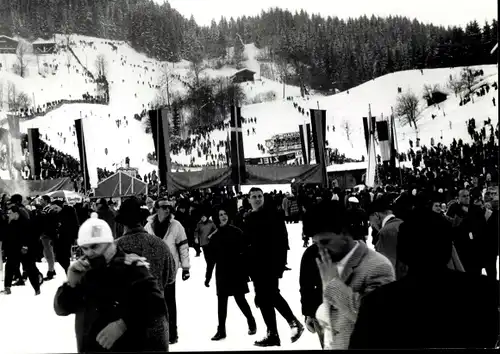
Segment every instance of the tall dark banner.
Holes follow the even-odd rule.
[[[309,164],[308,151],[309,144],[306,142],[305,133],[304,135],[305,126],[303,125],[299,125],[299,133],[300,137],[302,154],[303,158],[303,164]]]
[[[390,165],[392,168],[396,168],[396,160],[397,152],[395,138],[394,116],[392,115],[391,114],[390,127],[390,140],[391,152]]]
[[[167,175],[171,168],[170,157],[169,128],[169,122],[170,112],[166,109],[150,110],[149,113],[151,127],[158,164],[158,170],[160,182],[162,186],[167,186]]]
[[[39,128],[28,128],[28,141],[29,159],[31,175],[33,179],[40,179],[41,169],[40,163],[41,159],[40,143],[39,134]]]
[[[390,160],[391,156],[391,149],[389,137],[389,129],[388,122],[384,120],[376,122],[376,126],[379,144],[380,144],[380,149],[382,160],[382,161],[386,162]]]
[[[310,164],[311,160],[311,144],[312,140],[311,129],[311,124],[306,124],[306,140],[307,142],[306,151],[308,163]]]
[[[241,118],[241,108],[239,107],[231,106],[230,131],[231,129],[231,146],[230,150],[231,156],[231,179],[235,185],[240,185],[245,182],[246,178],[246,173],[243,143],[242,125]]]
[[[85,143],[84,132],[83,128],[82,119],[75,119],[75,128],[79,152],[80,162],[80,169],[81,169],[84,181],[83,187],[85,191],[90,190],[90,182],[88,169],[87,160],[86,156],[87,156]]]
[[[325,147],[326,137],[326,110],[317,110],[311,109],[310,111],[312,134],[313,142],[315,151],[316,163],[322,166],[322,183],[325,188],[328,184],[327,174],[326,167],[326,151]]]
[[[364,132],[365,142],[367,150],[368,152],[369,144],[369,138],[370,134],[368,124],[368,119],[367,117],[363,117],[363,124]]]

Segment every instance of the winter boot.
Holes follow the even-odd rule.
[[[25,281],[21,278],[22,279],[18,279],[15,283],[11,284],[14,286],[23,286],[25,285]]]
[[[272,333],[268,331],[267,336],[263,339],[254,343],[255,346],[264,347],[276,346],[280,346],[280,339],[278,334],[276,333]]]
[[[36,296],[40,295],[41,291],[40,293],[40,289],[36,290],[35,291],[35,296]]]
[[[291,331],[292,333],[291,338],[291,342],[293,343],[297,341],[301,336],[304,330],[304,326],[297,320],[295,320],[291,323],[290,324]]]
[[[10,287],[5,287],[4,291],[3,292],[4,294],[9,295],[11,294],[11,290]]]
[[[170,344],[172,345],[177,343],[178,341],[178,337],[176,336],[177,337],[173,337],[169,339],[169,344]]]
[[[218,341],[222,339],[226,338],[226,332],[225,328],[218,327],[217,333],[216,333],[214,337],[211,338],[212,341]]]
[[[252,318],[248,320],[248,324],[249,328],[248,335],[255,335],[257,332],[257,328],[255,318],[252,317]]]
[[[56,274],[55,270],[53,271],[48,271],[47,274],[47,276],[43,279],[47,281],[49,280],[52,280]]]

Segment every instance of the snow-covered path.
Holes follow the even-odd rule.
[[[248,336],[246,320],[233,300],[229,299],[227,323],[227,338],[219,342],[210,341],[217,328],[217,301],[214,279],[209,289],[204,286],[205,262],[203,257],[194,257],[195,252],[191,248],[191,278],[183,283],[179,272],[177,282],[177,302],[179,341],[176,345],[170,346],[170,351],[178,352],[197,351],[237,351],[260,350],[317,350],[321,349],[316,335],[306,331],[298,342],[291,344],[289,337],[290,330],[285,320],[277,313],[278,327],[282,343],[281,347],[259,348],[254,346],[252,342],[265,336],[265,326],[259,310],[254,307],[254,295],[252,285],[250,285],[250,293],[245,296],[257,321],[258,333],[254,336]],[[27,283],[25,287],[13,287],[11,296],[0,294],[0,353],[18,354],[45,353],[61,353],[76,352],[76,342],[74,332],[74,316],[57,317],[53,309],[53,298],[57,289],[65,280],[62,268],[56,263],[57,278],[43,284],[41,296],[35,297],[32,287]],[[289,233],[290,250],[288,254],[288,265],[292,270],[285,273],[280,285],[281,292],[298,318],[302,321],[299,288],[299,269],[303,250],[301,237],[302,223],[286,225]],[[39,269],[46,275],[47,267],[46,263],[39,263]],[[373,249],[370,235],[366,244]],[[3,288],[3,280],[0,287]]]
[[[227,323],[227,338],[219,342],[210,341],[217,328],[217,300],[214,279],[208,289],[204,285],[205,262],[203,256],[194,258],[194,250],[191,250],[191,278],[184,282],[179,275],[177,281],[177,298],[179,343],[170,347],[170,351],[212,351],[261,350],[252,343],[265,335],[265,326],[259,310],[255,308],[253,286],[246,297],[257,321],[258,333],[254,336],[248,336],[246,320],[233,300],[229,299]],[[39,353],[61,353],[76,352],[76,344],[74,332],[74,316],[57,317],[53,309],[53,297],[58,287],[65,279],[62,268],[56,263],[57,278],[43,284],[40,296],[35,297],[34,292],[29,283],[22,287],[13,287],[10,297],[0,293],[0,353],[18,354]],[[286,272],[280,284],[281,291],[296,316],[302,321],[298,278],[301,258],[303,251],[301,236],[301,223],[287,225],[289,233],[290,249],[288,260],[291,271]],[[291,344],[289,337],[290,330],[285,320],[277,313],[278,323],[282,345],[273,349],[288,350],[304,350],[321,349],[317,337],[306,330],[298,342]],[[46,274],[47,268],[46,263],[39,263],[41,273]]]

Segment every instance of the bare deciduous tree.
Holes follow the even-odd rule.
[[[420,114],[418,97],[411,91],[407,92],[402,94],[397,97],[397,101],[395,109],[396,114],[403,126],[404,125],[409,124],[412,128],[412,123],[417,130],[417,123],[416,125],[417,118]]]
[[[170,106],[170,102],[171,84],[172,83],[174,79],[172,75],[172,71],[168,67],[168,63],[164,63],[161,68],[161,75],[159,84],[160,86],[160,91],[162,91],[162,93],[166,98],[167,105]]]
[[[14,65],[13,68],[15,73],[20,76],[24,78],[26,76],[27,72],[27,67],[29,63],[29,59],[28,54],[29,56],[30,47],[27,43],[23,41],[19,41],[19,43],[16,52],[17,61]]]
[[[464,87],[462,80],[458,77],[453,77],[451,74],[450,76],[447,83],[447,87],[454,92],[455,96],[460,95],[461,98],[461,93]]]
[[[22,92],[18,92],[16,87],[14,83],[8,82],[7,92],[8,108],[10,112],[15,112],[22,108],[26,108],[30,105],[31,101],[29,97],[26,93]]]
[[[69,28],[66,28],[65,31],[65,36],[66,56],[66,65],[68,70],[68,74],[70,73],[70,69],[73,55],[70,49],[71,41],[71,33],[69,30]]]
[[[463,87],[467,90],[471,97],[473,104],[474,102],[474,98],[472,94],[473,92],[472,88],[476,83],[476,78],[473,73],[471,69],[468,67],[466,67],[462,69],[461,74],[461,79]]]
[[[293,68],[289,60],[280,56],[276,56],[275,59],[277,59],[275,63],[276,63],[276,67],[278,72],[278,76],[281,81],[283,85],[283,98],[285,98],[286,94],[286,84]]]
[[[189,76],[190,76],[194,79],[194,83],[197,88],[200,84],[201,74],[205,68],[202,61],[192,61],[190,65],[190,71]]]
[[[97,72],[97,76],[99,77],[102,76],[106,76],[107,72],[107,62],[105,56],[102,54],[98,54],[95,61],[95,68]]]
[[[353,144],[351,140],[352,130],[352,128],[349,120],[345,119],[342,124],[342,128],[344,129],[347,139],[350,142],[351,146],[352,148],[353,146]]]

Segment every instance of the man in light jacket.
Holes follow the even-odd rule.
[[[150,234],[162,238],[169,248],[174,258],[175,264],[174,274],[176,274],[178,269],[182,266],[182,280],[187,280],[190,276],[189,246],[185,230],[181,223],[174,218],[173,212],[173,208],[166,199],[160,199],[155,202],[155,214],[149,217],[145,229]],[[169,315],[169,343],[174,344],[178,342],[177,321],[177,312],[175,294],[175,281],[165,287],[165,298]]]
[[[345,350],[349,347],[350,337],[355,325],[359,308],[363,298],[375,289],[394,280],[394,270],[392,265],[386,257],[368,248],[364,242],[355,240],[353,236],[355,225],[356,215],[349,211],[345,211],[338,201],[326,201],[314,206],[311,210],[311,217],[304,220],[310,225],[305,225],[310,232],[318,251],[315,258],[322,284],[323,303],[316,310],[315,317],[320,324],[323,335],[320,335],[320,341],[323,340],[322,345],[325,350],[332,350],[336,349]]]

